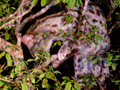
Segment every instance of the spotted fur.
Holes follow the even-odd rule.
[[[72,11],[68,10],[68,12],[64,12],[64,15],[72,14],[74,17],[73,22],[68,24],[65,24],[64,19],[65,21],[65,17],[61,15],[43,19],[40,19],[39,23],[34,30],[35,31],[27,31],[30,33],[22,37],[26,37],[22,39],[23,43],[25,43],[31,51],[35,50],[34,47],[40,48],[36,50],[39,51],[41,50],[41,45],[43,46],[45,51],[50,51],[50,49],[54,41],[58,41],[59,40],[63,41],[63,44],[56,55],[57,55],[57,57],[56,61],[53,62],[53,67],[57,67],[68,58],[71,56],[75,57],[74,58],[75,80],[76,78],[77,82],[82,82],[82,76],[85,75],[89,75],[93,74],[95,78],[99,78],[100,81],[104,81],[105,79],[105,77],[107,77],[109,73],[109,69],[107,66],[107,62],[105,58],[103,57],[101,57],[97,58],[98,63],[93,63],[94,58],[95,58],[102,55],[104,53],[110,48],[110,41],[108,36],[106,27],[107,25],[106,20],[100,8],[94,5],[88,5],[85,15],[77,19],[79,16],[78,10],[76,11]],[[34,39],[35,44],[30,44],[33,46],[30,46],[23,40],[30,36],[31,34],[36,37]],[[63,33],[63,32],[67,34],[67,35],[63,37],[59,37],[60,34]],[[89,36],[92,32],[94,34],[88,40],[88,34]],[[46,37],[41,33],[48,33],[48,35]],[[79,35],[77,37],[75,36],[78,32]],[[80,38],[83,36],[85,36],[84,38]],[[82,33],[82,34],[80,33],[81,31]]]
[[[96,30],[93,37],[91,38],[93,39],[88,42],[87,41],[87,45],[83,44],[83,41],[78,42],[78,43],[73,50],[76,49],[78,50],[78,52],[74,54],[75,71],[75,77],[78,82],[82,82],[82,79],[80,79],[82,75],[84,75],[93,74],[96,78],[99,77],[100,77],[100,81],[104,81],[105,79],[105,77],[107,77],[109,73],[109,68],[107,66],[107,60],[106,62],[105,58],[100,59],[100,57],[99,56],[98,61],[95,65],[93,62],[94,59],[92,58],[91,57],[88,61],[88,59],[90,55],[94,55],[94,57],[102,55],[103,53],[107,51],[110,47],[110,42],[109,38],[107,34],[107,30],[106,27],[107,25],[106,20],[100,8],[96,6],[93,5],[89,5],[84,17],[85,18],[81,21],[83,21],[83,25],[81,31],[88,34],[95,31],[92,29],[95,25],[96,29],[95,27]],[[96,40],[95,35],[103,38],[99,38],[98,43],[96,44],[92,41]]]

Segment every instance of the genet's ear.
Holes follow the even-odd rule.
[[[61,47],[58,52],[58,59],[60,60],[64,60],[66,57],[71,51],[68,45],[69,44],[67,40],[65,43],[64,41],[64,43]]]

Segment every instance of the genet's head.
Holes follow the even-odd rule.
[[[35,41],[34,40],[34,36],[32,35],[23,35],[22,37],[22,41],[30,50],[34,45]]]

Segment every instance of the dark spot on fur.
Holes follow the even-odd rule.
[[[95,67],[93,67],[93,70],[95,70]]]
[[[102,23],[102,21],[100,21],[100,25],[103,26],[106,24]]]
[[[57,24],[53,24],[55,25],[52,25],[52,27],[57,27]]]
[[[94,14],[94,11],[93,10],[89,10],[90,12]]]
[[[96,11],[97,9],[97,15],[100,16],[100,12],[97,8]]]
[[[101,34],[102,35],[105,33],[102,31]]]
[[[77,70],[74,71],[77,72]]]
[[[91,15],[87,15],[86,18],[91,18],[92,16]]]
[[[100,31],[98,29],[97,34],[100,34]]]
[[[84,69],[84,67],[79,65],[80,69],[80,70]]]
[[[80,67],[80,66],[79,64],[78,67]],[[80,68],[80,69],[81,69],[82,68]]]
[[[77,79],[80,79],[84,77],[80,75],[77,75]]]
[[[100,24],[102,24],[102,21],[100,19]]]
[[[67,31],[70,31],[70,28],[67,28]]]
[[[86,23],[89,24],[88,20]]]
[[[82,61],[80,60],[79,58],[78,62]]]
[[[50,24],[46,24],[45,26],[50,26]]]
[[[106,75],[106,73],[103,73],[103,75]]]
[[[92,21],[93,23],[97,22],[97,20],[93,19]]]
[[[82,26],[83,24],[83,22],[80,22],[79,25]]]

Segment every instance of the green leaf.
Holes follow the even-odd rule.
[[[28,66],[26,65],[25,61],[22,60],[21,65],[22,63],[22,67],[24,67],[24,68]]]
[[[91,62],[94,64],[96,64],[98,62],[97,59],[95,59]]]
[[[46,78],[48,78],[52,80],[56,79],[55,78],[55,77],[54,73],[50,72],[47,72],[46,74]]]
[[[62,0],[63,3],[68,3],[70,1],[68,0]]]
[[[35,80],[32,76],[31,78],[31,82],[34,84],[35,84]]]
[[[97,27],[96,26],[92,26],[92,29],[95,33],[97,31]]]
[[[2,90],[9,90],[8,87],[8,85],[5,85]]]
[[[0,86],[1,88],[4,84],[4,82],[0,80]]]
[[[11,78],[14,78],[15,76],[15,70],[13,68],[10,74]]]
[[[72,22],[73,20],[73,15],[71,15],[68,17],[67,24],[68,24]]]
[[[24,84],[25,82],[26,84],[27,79],[26,75],[25,78],[24,76],[22,80]]]
[[[31,81],[34,85],[35,83],[35,77],[33,73],[30,74],[31,80]]]
[[[58,43],[56,42],[55,41],[52,47],[56,46]]]
[[[64,80],[61,84],[61,86],[65,85],[66,84],[66,80]]]
[[[94,42],[97,46],[98,45],[98,41],[96,40],[94,40]]]
[[[54,74],[63,74],[59,71],[54,71]]]
[[[79,41],[81,39],[85,39],[86,37],[84,34],[83,36],[79,37]]]
[[[4,10],[7,6],[7,4],[3,4],[2,7]]]
[[[68,4],[68,6],[70,9],[74,8],[75,4],[75,1],[77,0],[70,0]]]
[[[39,78],[41,81],[44,77],[46,73],[42,73],[39,77]]]
[[[76,89],[72,87],[72,90],[76,90]]]
[[[65,36],[65,33],[61,33],[60,35],[59,33],[59,37],[61,37]]]
[[[112,69],[115,70],[116,70],[116,64],[114,63],[112,63]]]
[[[32,73],[38,73],[40,74],[45,73],[40,69],[34,68]]]
[[[83,6],[82,0],[79,0],[80,4]]]
[[[5,40],[9,40],[10,36],[8,33],[9,32],[5,32],[4,36],[5,34]]]
[[[32,6],[35,6],[37,4],[38,0],[33,0],[31,3]]]
[[[48,80],[44,78],[42,81],[42,88],[47,88],[48,84]]]
[[[112,54],[108,54],[107,61],[110,62],[112,60],[113,56]]]
[[[48,58],[50,55],[50,53],[46,51],[45,53]]]
[[[105,41],[102,36],[99,36],[99,38],[105,42]]]
[[[108,67],[112,65],[112,62],[108,62],[107,67],[108,65]]]
[[[10,28],[7,26],[5,26],[4,29],[7,30]]]
[[[15,72],[18,72],[22,70],[22,66],[19,62],[15,68]]]
[[[23,90],[28,90],[28,88],[27,84],[23,83],[21,83],[22,89]]]
[[[28,59],[27,62],[31,62],[36,60],[35,59]]]
[[[66,86],[65,84],[65,89],[63,90],[71,90],[72,84],[71,86],[71,82],[67,82]]]
[[[79,0],[77,0],[76,5],[77,3],[77,7],[81,7],[80,6]]]
[[[57,5],[60,1],[61,0],[55,0],[56,2]]]
[[[60,86],[58,86],[57,85],[56,90],[62,90]]]
[[[42,7],[46,5],[46,0],[41,0],[41,5]]]
[[[65,76],[63,76],[62,79],[66,80],[70,80],[70,78]]]
[[[61,46],[62,44],[62,42],[60,41],[58,41],[58,45]]]
[[[7,65],[8,66],[12,66],[12,63],[13,61],[9,53],[6,53]]]
[[[98,35],[95,35],[95,38],[98,42],[99,40],[100,39]]]
[[[117,15],[119,15],[120,13],[119,12],[114,13]]]
[[[80,86],[76,81],[74,84],[75,89],[77,90],[81,90]]]
[[[5,53],[7,52],[2,52],[0,55],[0,60],[4,55],[5,57]]]

